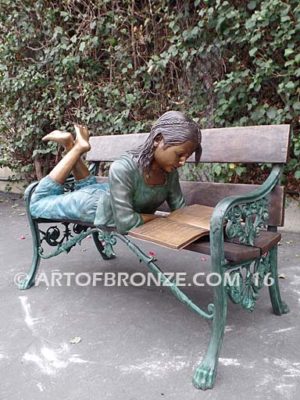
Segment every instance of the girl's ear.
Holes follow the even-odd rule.
[[[158,147],[158,145],[159,145],[162,140],[163,142],[163,138],[161,134],[158,134],[155,138],[153,144],[154,147]]]

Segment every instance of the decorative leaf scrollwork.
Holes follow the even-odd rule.
[[[227,292],[233,303],[238,304],[241,302],[242,295],[243,289],[243,277],[241,273],[240,269],[232,271],[229,274],[231,280],[231,284],[227,283]]]
[[[268,252],[266,255],[262,256],[257,266],[256,271],[256,277],[254,282],[256,290],[258,291],[262,288],[264,284],[265,278],[270,272],[271,268],[270,261],[270,256]]]
[[[64,231],[63,232],[56,226],[50,226],[45,232],[41,230],[40,231],[41,236],[42,234],[41,243],[44,241],[50,246],[56,246],[61,245],[64,241],[70,239],[68,238],[72,236],[71,230],[69,228],[69,224],[63,223],[64,227]]]
[[[101,241],[104,248],[103,252],[106,256],[110,258],[113,256],[115,256],[115,254],[113,250],[113,246],[116,245],[117,241],[117,240],[113,232],[101,231],[98,236],[100,241]]]
[[[73,232],[76,234],[80,234],[81,232],[85,232],[88,228],[89,227],[78,224],[74,224],[73,227]]]
[[[60,242],[58,240],[61,235],[61,234],[60,230],[56,227],[52,227],[48,228],[43,239],[51,246],[55,246],[59,244]]]
[[[61,230],[58,226],[51,226],[45,231],[39,230],[41,236],[39,252],[42,257],[45,258],[47,257],[42,254],[44,254],[44,250],[41,243],[46,242],[50,246],[58,248],[53,254],[58,254],[63,251],[68,253],[76,244],[80,242],[81,235],[87,231],[89,227],[76,224],[70,224],[73,225],[72,231],[69,227],[70,223],[64,222],[62,224],[63,226]],[[73,232],[78,236],[74,238]]]
[[[268,253],[259,259],[246,263],[242,264],[233,270],[229,272],[229,276],[226,287],[227,293],[233,303],[240,305],[247,310],[252,311],[254,308],[259,295],[259,291],[263,286],[265,282],[265,278],[270,272],[270,260],[269,253]],[[251,268],[252,264],[254,268]]]
[[[83,231],[75,237],[71,238],[64,243],[59,244],[56,249],[56,250],[51,253],[47,255],[43,255],[43,248],[39,246],[39,253],[41,257],[45,259],[53,257],[64,252],[69,252],[71,248],[72,248],[78,243],[80,244],[83,239],[90,235],[92,229],[85,231]]]
[[[257,201],[251,203],[241,204],[235,206],[228,210],[225,218],[226,222],[225,232],[228,239],[237,239],[240,243],[249,245],[253,245],[255,239],[259,233],[260,230],[266,227],[269,216],[268,209],[268,202],[266,198],[264,198]]]
[[[73,192],[75,188],[75,181],[73,177],[69,177],[71,178],[68,178],[64,184],[64,192]]]

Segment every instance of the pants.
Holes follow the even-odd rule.
[[[64,187],[48,176],[45,176],[39,183],[31,198],[30,207],[31,215],[35,218],[58,219],[76,220],[90,223],[94,223],[99,197],[110,188],[109,187],[108,183],[97,183],[95,176],[89,176],[86,178],[75,182],[75,190],[72,192],[64,193]]]

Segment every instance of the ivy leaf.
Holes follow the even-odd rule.
[[[222,170],[221,166],[219,165],[215,165],[213,169],[215,174],[218,176],[221,174]]]
[[[273,119],[275,118],[277,114],[277,110],[276,109],[271,107],[267,112],[267,115],[269,119]]]
[[[58,34],[63,34],[63,31],[62,27],[58,26],[56,26],[54,30],[55,36]]]
[[[247,4],[247,8],[250,10],[254,10],[256,7],[256,1],[251,1]]]
[[[288,49],[285,49],[284,56],[287,57],[295,52],[294,51],[294,50],[290,48],[286,48]]]
[[[79,47],[79,51],[83,52],[86,46],[86,42],[81,42]]]
[[[258,49],[259,48],[255,47],[253,48],[249,51],[249,55],[252,57],[255,55]]]
[[[284,85],[287,90],[293,90],[295,87],[295,83],[291,81],[288,82]]]
[[[293,109],[296,111],[300,111],[300,102],[298,101],[294,103],[293,104]]]

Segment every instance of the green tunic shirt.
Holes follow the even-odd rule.
[[[167,201],[171,211],[183,207],[185,204],[179,182],[179,178],[177,170],[167,174],[165,183],[160,185],[146,185],[143,175],[139,169],[136,162],[131,154],[127,154],[112,163],[109,173],[109,191],[103,192],[103,196],[100,196],[96,211],[95,221],[95,225],[104,225],[110,227],[116,227],[120,233],[126,233],[132,228],[144,224],[140,213],[153,214],[164,201]]]

